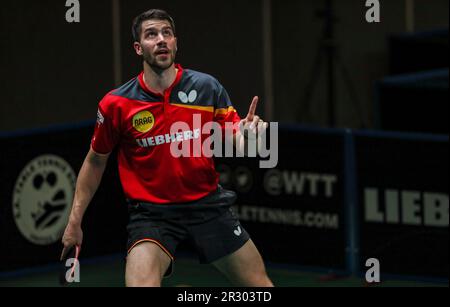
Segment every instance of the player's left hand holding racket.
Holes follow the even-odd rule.
[[[83,235],[82,231],[81,226],[73,224],[69,222],[66,228],[62,241],[64,247],[60,257],[61,265],[59,280],[61,285],[67,285],[71,282],[68,279],[74,278],[79,265],[78,259],[80,254]]]

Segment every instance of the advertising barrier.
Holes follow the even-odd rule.
[[[89,149],[90,140],[93,130],[93,122],[76,127],[44,131],[36,133],[20,134],[0,138],[0,180],[1,184],[0,229],[0,272],[58,262],[62,250],[61,238],[69,217],[78,172]],[[126,238],[125,227],[127,219],[126,208],[118,180],[114,156],[110,161],[101,185],[88,209],[83,222],[84,237],[82,255],[86,257],[126,251]]]
[[[281,127],[279,134],[279,164],[273,169],[258,168],[258,159],[246,158],[232,158],[221,159],[216,162],[217,169],[221,174],[221,185],[237,192],[238,200],[235,210],[241,221],[266,260],[276,262],[310,266],[321,266],[345,270],[345,238],[344,185],[344,133],[340,131],[326,132],[313,130],[309,131],[286,127]]]
[[[448,190],[448,137],[411,136],[406,134],[372,133],[356,132],[354,136],[356,157],[358,205],[360,228],[359,236],[361,260],[363,266],[366,259],[375,258],[380,261],[381,269],[384,273],[448,278],[449,207]]]
[[[366,259],[379,259],[382,273],[418,277],[444,278],[448,277],[448,136],[309,128],[296,126],[280,125],[278,144],[278,163],[275,168],[260,168],[260,158],[216,158],[216,169],[220,174],[220,183],[224,188],[235,191],[238,196],[234,211],[257,245],[266,261],[291,265],[322,268],[335,272],[362,274],[366,271]],[[78,172],[88,151],[94,123],[90,122],[78,126],[43,130],[31,133],[0,134],[0,180],[1,184],[0,229],[0,273],[58,262],[62,247],[61,239],[70,211]],[[115,154],[113,152],[100,186],[84,217],[82,257],[100,256],[115,253],[126,253],[126,238],[127,209],[118,176]]]

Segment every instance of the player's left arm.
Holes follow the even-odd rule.
[[[258,96],[255,96],[250,104],[249,111],[246,117],[239,122],[239,128],[234,135],[234,143],[237,150],[242,153],[245,153],[246,143],[247,139],[257,139],[257,143],[260,144],[262,135],[264,134],[268,127],[268,123],[255,114],[259,98]]]

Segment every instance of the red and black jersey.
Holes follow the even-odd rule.
[[[206,74],[190,70],[185,70],[177,64],[178,71],[175,81],[162,95],[152,92],[144,83],[142,73],[119,88],[108,93],[99,104],[97,122],[91,144],[93,151],[102,154],[109,153],[118,145],[118,164],[120,177],[126,198],[160,204],[165,204],[195,201],[214,191],[218,184],[218,175],[215,170],[213,158],[202,156],[198,157],[183,157],[175,158],[170,151],[171,144],[175,142],[193,142],[202,132],[194,127],[194,115],[201,120],[202,124],[213,121],[219,123],[223,130],[226,122],[236,123],[240,121],[239,116],[234,108],[226,91],[216,79]],[[170,127],[177,122],[186,123],[184,131],[174,134]],[[208,137],[203,134],[201,138]]]

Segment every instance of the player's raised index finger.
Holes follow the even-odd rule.
[[[257,105],[259,99],[258,96],[255,96],[253,99],[251,104],[249,110],[247,117],[247,119],[252,120],[254,116],[256,111]]]

